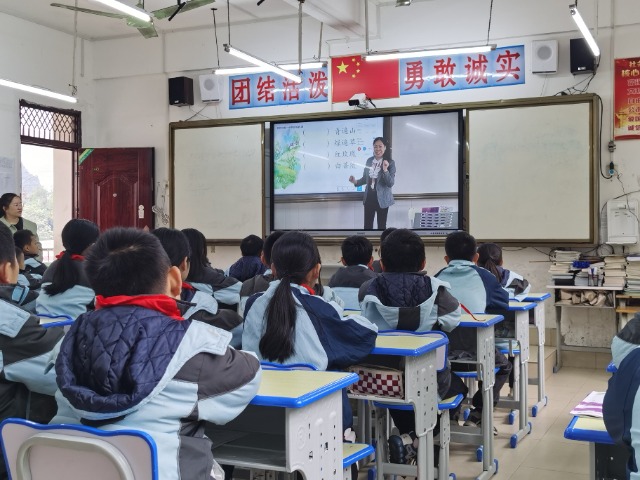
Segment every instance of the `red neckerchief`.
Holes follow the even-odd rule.
[[[80,261],[84,261],[84,256],[76,254],[71,254],[71,259],[74,260]],[[65,255],[66,251],[63,251],[56,255],[56,259],[60,259],[61,258]]]
[[[96,310],[110,307],[127,305],[138,306],[156,311],[168,316],[175,320],[184,320],[177,306],[176,300],[166,295],[159,294],[155,295],[150,295],[130,296],[122,295],[107,297],[96,295],[95,306]]]
[[[300,286],[304,288],[308,291],[310,295],[316,295],[315,291],[312,288],[305,284],[300,284]]]
[[[195,288],[190,284],[186,282],[183,282],[182,284],[182,288],[184,289],[191,290],[195,290]]]

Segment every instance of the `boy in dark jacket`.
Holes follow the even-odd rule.
[[[373,261],[373,247],[370,241],[365,237],[356,235],[346,238],[342,243],[341,248],[342,256],[341,261],[345,268],[341,268],[333,275],[329,281],[329,286],[345,303],[345,309],[358,310],[360,307],[358,299],[358,292],[363,283],[377,276],[371,269]]]
[[[458,302],[449,291],[449,284],[428,276],[423,271],[426,263],[424,245],[423,241],[416,233],[406,229],[397,229],[389,234],[381,246],[381,265],[383,273],[362,285],[359,294],[363,315],[378,326],[379,330],[403,330],[421,332],[433,330],[443,330],[449,335],[455,330],[460,321],[461,310]],[[390,413],[402,437],[392,436],[389,440],[391,462],[396,463],[408,463],[415,452],[411,445],[415,440],[415,421],[414,412],[392,409]],[[467,390],[462,381],[447,368],[444,372],[438,372],[438,393],[441,398],[447,398],[461,393],[466,394]],[[398,369],[400,365],[388,365]],[[403,451],[403,444],[407,445]]]
[[[509,296],[507,291],[503,288],[492,273],[476,265],[478,258],[475,238],[466,232],[458,231],[448,235],[445,242],[445,261],[449,265],[436,274],[437,279],[447,282],[450,286],[452,295],[472,313],[497,313],[504,314],[508,309]],[[459,354],[462,358],[476,357],[476,334],[474,329],[459,329],[449,336],[450,342],[449,352],[451,357]],[[493,389],[493,397],[494,407],[499,401],[501,389],[508,380],[512,367],[506,356],[495,349],[495,365],[500,370],[496,373]],[[472,402],[474,408],[464,425],[480,425],[483,405],[482,400],[482,388],[480,387],[474,396]],[[476,369],[475,365],[460,364],[460,370],[471,368]]]
[[[23,251],[25,258],[25,269],[28,273],[36,275],[41,279],[47,267],[44,263],[40,262],[38,258],[41,252],[37,235],[36,235],[29,230],[19,230],[13,234],[15,246],[19,248]]]
[[[255,235],[250,235],[241,240],[240,247],[242,257],[228,268],[228,276],[235,278],[241,282],[262,274],[266,271],[268,267],[264,265],[261,259],[264,243],[262,239]]]
[[[21,293],[25,291],[24,287],[16,285],[19,269],[16,259],[14,241],[10,230],[4,225],[0,225],[0,357],[1,361],[0,386],[0,421],[10,417],[26,418],[39,422],[48,422],[55,413],[55,403],[53,396],[57,388],[55,372],[51,371],[45,373],[52,352],[63,336],[62,328],[44,328],[40,326],[38,318],[18,306]],[[0,478],[6,478],[4,462],[0,462]]]
[[[197,480],[222,477],[211,453],[211,442],[204,434],[205,421],[223,424],[237,417],[256,394],[260,381],[260,365],[255,355],[229,348],[230,333],[199,321],[183,319],[183,313],[189,307],[178,300],[182,281],[179,269],[173,266],[157,238],[141,230],[116,228],[106,231],[94,245],[86,259],[86,273],[96,293],[96,310],[80,315],[65,337],[56,362],[58,414],[52,422],[92,425],[107,430],[140,429],[152,436],[158,449],[159,480]]]

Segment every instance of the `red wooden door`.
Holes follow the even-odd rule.
[[[78,194],[78,217],[92,220],[103,230],[117,226],[145,228],[153,228],[154,216],[152,212],[154,179],[153,148],[96,148],[87,156],[80,154],[77,168]]]

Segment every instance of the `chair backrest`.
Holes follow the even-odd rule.
[[[349,310],[360,310],[360,304],[358,299],[358,295],[359,289],[354,287],[331,287],[335,294],[339,297],[344,301],[344,309]]]
[[[261,366],[263,370],[297,370],[316,371],[319,369],[314,366],[310,364],[301,363],[291,364],[279,364],[270,362],[262,361]]]
[[[402,335],[425,336],[438,339],[443,338],[448,339],[447,335],[443,332],[439,331],[431,331],[421,332],[398,330],[383,330],[378,332],[379,334],[390,335]],[[448,342],[436,349],[436,357],[437,371],[439,372],[445,370],[447,366],[448,350]]]
[[[11,478],[15,480],[63,480],[87,478],[93,480],[158,480],[158,469],[156,445],[152,438],[144,432],[133,430],[105,431],[80,425],[43,425],[21,419],[10,418],[0,423],[0,433],[4,457]]]

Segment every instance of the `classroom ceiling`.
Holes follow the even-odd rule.
[[[54,2],[73,6],[76,0],[0,0],[0,12],[71,34],[74,32],[74,12],[49,5]],[[347,36],[362,36],[364,29],[362,2],[354,0],[307,0],[303,6],[303,13],[313,17]],[[298,0],[264,0],[260,6],[257,0],[230,0],[230,24],[249,24],[297,16]],[[158,33],[184,29],[190,29],[213,25],[211,7],[217,7],[216,18],[218,26],[225,26],[227,22],[227,0],[217,0],[213,3],[178,15],[170,22],[166,20],[155,20],[154,24]],[[140,35],[135,29],[126,25],[125,20],[82,13],[78,13],[77,26],[78,35],[82,38],[95,40]],[[178,0],[144,0],[144,7],[149,12],[176,4]],[[77,0],[78,7],[115,13],[116,12],[93,0]],[[370,0],[370,6],[395,4],[395,1]],[[121,0],[130,5],[135,5],[138,0]]]

